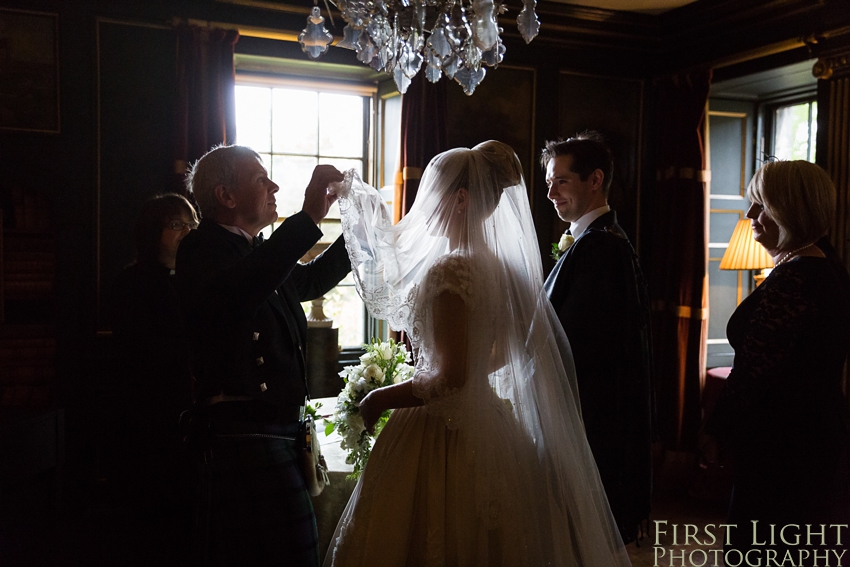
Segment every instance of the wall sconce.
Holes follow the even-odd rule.
[[[755,240],[750,220],[744,219],[738,221],[728,245],[719,265],[720,270],[757,270],[754,279],[758,286],[767,275],[763,270],[774,267],[774,262],[764,247]]]

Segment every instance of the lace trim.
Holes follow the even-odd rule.
[[[414,311],[416,294],[413,288],[406,297],[399,296],[392,287],[388,285],[381,279],[379,285],[372,282],[365,282],[358,267],[372,259],[371,255],[362,249],[361,244],[355,235],[357,225],[361,223],[364,216],[364,202],[368,203],[370,199],[350,198],[354,189],[352,184],[361,182],[354,169],[345,172],[343,181],[332,185],[331,190],[337,194],[340,211],[342,231],[346,248],[353,265],[352,276],[363,300],[373,317],[387,320],[392,329],[399,330],[406,328],[411,320],[411,315]],[[379,225],[384,228],[393,225],[385,208],[379,205],[376,209],[380,212]]]

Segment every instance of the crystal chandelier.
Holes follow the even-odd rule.
[[[392,74],[401,93],[406,92],[411,80],[423,67],[428,80],[436,83],[443,75],[460,83],[466,95],[471,95],[485,75],[487,66],[496,67],[503,59],[505,51],[500,35],[497,18],[507,10],[504,0],[336,0],[332,0],[346,22],[343,39],[337,46],[355,50],[358,60],[378,71]],[[334,37],[326,30],[319,6],[314,5],[306,27],[298,37],[302,47],[309,57],[316,59],[326,52]],[[517,17],[518,29],[527,44],[537,35],[540,25],[535,10],[536,0],[523,0],[524,7]]]

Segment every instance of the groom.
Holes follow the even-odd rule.
[[[561,256],[544,286],[569,339],[574,357],[582,414],[588,439],[616,522],[625,544],[636,539],[641,521],[649,516],[652,482],[651,457],[653,398],[651,380],[649,309],[646,287],[635,252],[607,202],[613,171],[612,154],[597,132],[586,132],[573,138],[547,142],[540,161],[546,172],[548,195],[561,219],[570,223],[569,237],[561,239]]]

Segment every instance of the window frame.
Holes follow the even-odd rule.
[[[818,121],[812,119],[811,105],[818,102],[817,91],[815,87],[802,93],[797,93],[791,96],[778,96],[761,102],[758,107],[760,146],[756,160],[756,169],[769,157],[775,156],[776,149],[775,145],[776,127],[775,114],[779,109],[805,103],[809,103],[809,128],[810,142],[817,143],[817,135],[812,136],[811,126]],[[812,163],[816,163],[813,158]]]
[[[237,65],[235,85],[258,86],[272,88],[285,88],[337,94],[356,95],[363,97],[363,122],[364,126],[362,168],[364,181],[374,184],[376,179],[381,184],[384,180],[382,175],[385,161],[390,158],[384,155],[385,141],[385,122],[383,113],[386,99],[401,95],[393,87],[387,88],[387,83],[393,81],[369,82],[359,82],[338,80],[333,77],[333,72],[329,71],[326,77],[306,77],[283,72],[271,74],[240,70]],[[384,321],[373,319],[364,305],[364,324],[361,330],[361,337],[365,343],[372,337],[387,339],[389,328]],[[357,363],[360,355],[364,352],[361,345],[341,345],[338,362],[340,367]],[[270,155],[301,155],[276,152],[271,147],[269,152],[261,152]],[[286,217],[282,216],[270,226],[273,231]],[[331,218],[324,221],[339,225],[339,219]],[[327,157],[318,155],[320,160]]]

